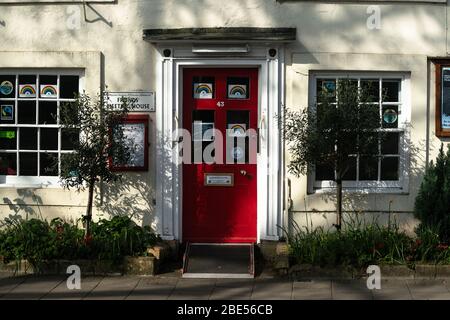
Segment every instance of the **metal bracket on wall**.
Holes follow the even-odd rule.
[[[97,10],[93,8],[89,1],[83,1],[83,6],[84,18],[85,22],[90,23],[94,23],[98,21],[102,21],[106,24],[111,27],[113,26],[113,23],[111,21],[107,21]],[[88,7],[99,17],[95,19],[93,19],[91,20],[87,18],[87,12],[86,7]]]

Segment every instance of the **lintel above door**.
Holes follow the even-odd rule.
[[[221,27],[217,28],[187,28],[165,29],[144,29],[143,34],[143,39],[152,43],[177,42],[188,42],[192,43],[213,42],[217,43],[228,42],[277,42],[281,43],[292,42],[296,40],[296,28],[269,28],[247,27],[234,27],[226,28]]]

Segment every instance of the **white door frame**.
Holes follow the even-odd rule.
[[[182,164],[177,164],[172,161],[175,143],[172,134],[176,128],[181,128],[183,122],[182,97],[183,68],[190,67],[255,67],[259,69],[258,123],[260,130],[260,152],[257,158],[257,241],[266,240],[278,240],[282,232],[278,226],[283,226],[283,154],[283,150],[277,118],[283,110],[284,100],[284,73],[283,48],[277,47],[278,53],[276,57],[261,56],[261,50],[253,50],[257,56],[234,57],[226,57],[222,58],[198,56],[186,56],[186,46],[182,46],[178,52],[185,54],[177,57],[177,49],[171,48],[173,54],[169,57],[165,57],[162,53],[167,47],[158,48],[160,54],[157,73],[156,120],[156,229],[164,240],[182,240]],[[269,47],[264,47],[264,54]]]

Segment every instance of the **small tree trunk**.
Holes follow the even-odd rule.
[[[337,207],[337,213],[336,228],[339,232],[341,230],[342,224],[342,179],[340,178],[336,180],[337,186],[336,193],[337,191],[336,197],[337,195],[337,201],[336,205]]]
[[[95,179],[91,179],[89,183],[88,203],[87,205],[85,219],[86,226],[85,231],[85,236],[89,236],[91,234],[90,225],[91,227],[92,216],[93,196],[95,183]]]

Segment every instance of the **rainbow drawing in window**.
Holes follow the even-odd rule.
[[[238,85],[232,84],[234,85],[228,85],[228,98],[231,99],[246,99],[247,97],[247,85]]]
[[[213,87],[211,83],[194,83],[194,98],[197,99],[211,99],[213,96]]]
[[[57,98],[57,88],[55,85],[51,85],[45,84],[44,85],[40,85],[40,96],[43,98]]]
[[[246,134],[246,124],[242,124],[241,123],[237,124],[228,124],[228,126],[227,130],[229,136],[236,137],[244,137]]]
[[[19,97],[22,98],[32,98],[36,97],[36,85],[32,84],[26,84],[22,85],[19,85]]]

